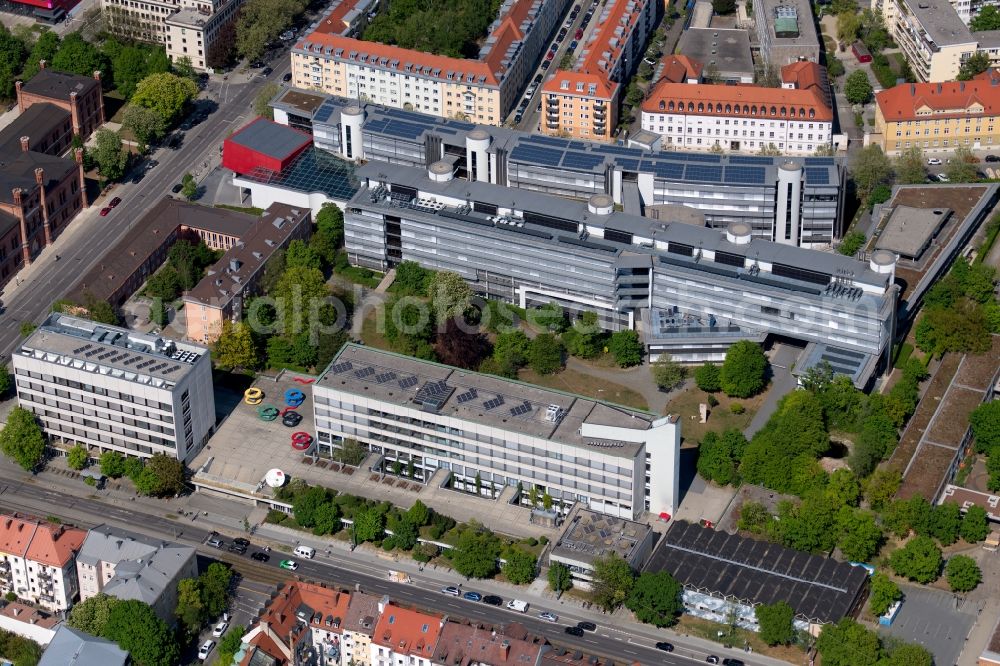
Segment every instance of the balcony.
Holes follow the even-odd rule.
[[[548,98],[546,101],[547,106],[551,108],[558,108],[559,106],[559,100],[556,98]]]
[[[558,121],[553,122],[551,121],[547,121],[546,124],[547,129],[552,130],[557,130],[561,127],[560,126]]]

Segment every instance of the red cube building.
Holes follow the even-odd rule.
[[[238,174],[246,174],[256,170],[264,170],[279,174],[304,150],[312,144],[312,137],[305,133],[263,118],[258,118],[226,139],[224,143],[222,166]]]

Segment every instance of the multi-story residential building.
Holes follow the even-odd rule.
[[[64,624],[60,626],[38,663],[38,666],[128,666],[132,663],[128,652],[121,649],[112,641],[96,637]]]
[[[500,125],[512,109],[546,47],[548,37],[561,18],[569,0],[505,0],[476,59],[466,59],[430,54],[394,46],[364,41],[350,36],[355,31],[356,21],[346,20],[345,1],[333,6],[312,32],[299,39],[291,54],[293,82],[296,87],[317,89],[331,94],[392,107],[420,111],[441,117],[458,118],[491,125]],[[356,10],[359,3],[353,1],[349,6]]]
[[[317,651],[319,666],[334,666],[359,662],[342,660],[341,643],[344,621],[353,594],[311,583],[289,582],[274,596],[257,621],[243,637],[242,643],[250,647],[243,654],[244,658],[238,666],[255,666],[259,664],[291,665],[300,663],[299,656],[309,646]]]
[[[881,4],[882,15],[888,30],[906,58],[917,80],[925,82],[943,82],[955,79],[963,62],[978,51],[978,42],[949,0],[884,0]]]
[[[345,246],[352,263],[384,270],[408,259],[430,268],[455,272],[466,278],[476,293],[529,307],[554,301],[569,312],[596,311],[600,324],[612,330],[636,326],[643,331],[651,354],[668,353],[689,361],[717,360],[735,339],[765,340],[769,335],[787,336],[837,349],[854,359],[854,379],[863,385],[884,359],[894,323],[894,258],[886,252],[867,261],[796,247],[811,235],[810,221],[801,219],[810,205],[802,200],[802,169],[820,168],[788,163],[779,166],[775,199],[779,209],[773,240],[754,238],[748,224],[735,222],[724,231],[676,222],[668,209],[660,220],[614,211],[610,197],[596,194],[586,203],[479,182],[454,179],[437,162],[425,170],[372,162],[356,170],[364,185],[345,207]],[[764,169],[732,161],[725,167],[697,162],[691,164],[707,182],[757,178],[763,187]]]
[[[175,62],[181,58],[188,58],[196,69],[209,70],[220,65],[222,60],[219,43],[232,38],[232,29],[243,0],[101,0],[101,6],[106,28],[114,34],[130,39],[163,44],[170,59]]]
[[[353,663],[357,666],[371,666],[371,641],[379,615],[380,597],[354,590],[351,595],[347,611],[341,626],[342,638],[341,649],[342,663],[347,664]]]
[[[971,81],[955,82],[904,84],[876,93],[875,133],[872,137],[888,155],[898,155],[914,145],[927,153],[950,152],[961,146],[972,150],[989,149],[1000,146],[1000,84],[988,75]]]
[[[67,611],[77,596],[76,557],[86,535],[84,530],[16,514],[0,515],[0,589],[5,593],[13,592],[19,599],[30,602],[50,611]]]
[[[471,666],[539,666],[542,657],[548,647],[544,640],[531,636],[521,637],[512,636],[514,632],[503,628],[496,629],[452,621],[444,624],[432,657],[432,662],[437,666],[454,666],[458,664],[467,664]]]
[[[281,204],[274,204],[261,216],[239,242],[228,250],[218,262],[208,269],[206,276],[193,288],[184,295],[186,338],[201,343],[215,342],[222,330],[223,321],[241,321],[245,300],[259,293],[259,282],[263,275],[265,265],[275,252],[287,248],[291,240],[308,238],[311,230],[310,209],[300,209]]]
[[[488,375],[483,375],[348,343],[312,387],[319,450],[332,455],[345,439],[353,439],[387,463],[413,464],[415,478],[426,482],[439,470],[447,471],[453,489],[493,496],[508,486],[534,487],[552,497],[555,505],[566,511],[577,502],[596,511],[631,519],[645,511],[675,513],[678,501],[680,426],[675,417],[657,418],[650,414]],[[373,656],[376,644],[383,645],[380,623],[373,638]]]
[[[183,579],[196,578],[198,574],[195,549],[102,524],[88,531],[76,559],[76,571],[80,592],[80,602],[102,593],[123,600],[133,599],[149,604],[161,619],[170,624],[174,623],[177,600],[177,585]]]
[[[543,83],[541,96],[544,110],[539,123],[539,131],[547,135],[562,136],[609,142],[617,125],[618,106],[624,84],[641,61],[647,38],[654,26],[660,4],[654,0],[610,0],[596,8],[595,27],[579,46],[579,55],[570,71],[560,69]]]
[[[770,65],[777,68],[799,61],[819,62],[820,48],[819,40],[815,27],[811,4],[806,0],[758,0],[753,6],[758,46],[761,58]]]
[[[798,210],[796,242],[806,246],[830,244],[840,236],[846,171],[832,156],[799,158],[671,152],[539,136],[504,128],[487,127],[370,105],[358,108],[346,100],[331,98],[306,104],[309,94],[293,90],[275,101],[275,117],[285,123],[312,130],[314,147],[304,151],[284,170],[263,172],[254,167],[238,171],[233,183],[248,190],[256,206],[265,207],[277,201],[318,210],[323,201],[333,201],[344,207],[360,187],[350,159],[422,168],[441,159],[452,165],[454,178],[552,194],[584,201],[596,194],[607,194],[630,215],[662,215],[661,205],[695,208],[709,226],[723,232],[733,221],[748,224],[755,238],[776,239],[779,235],[779,208],[776,195],[780,181],[796,174],[801,178],[791,206],[781,211]],[[780,169],[788,161],[801,167],[797,172]]]
[[[434,652],[444,624],[442,616],[399,606],[384,598],[379,606],[380,616],[374,633],[370,650],[370,662],[372,666],[397,666],[402,663],[411,666],[432,666]]]
[[[12,358],[19,404],[34,413],[52,442],[89,447],[94,456],[112,449],[131,456],[148,457],[158,452],[187,461],[203,447],[216,424],[210,355],[208,349],[53,312],[13,353]]]
[[[641,106],[641,129],[660,135],[664,149],[703,150],[722,150],[736,152],[758,152],[762,149],[775,149],[784,154],[807,155],[832,148],[833,113],[826,100],[814,89],[794,89],[683,83],[662,81],[654,87]]]
[[[55,71],[46,67],[44,59],[40,64],[41,69],[27,82],[16,82],[15,86],[19,111],[23,113],[35,104],[54,104],[70,113],[73,134],[85,140],[105,122],[105,116],[100,72],[95,71],[92,78],[69,73]]]

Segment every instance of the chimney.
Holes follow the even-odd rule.
[[[80,113],[78,99],[78,95],[75,91],[70,93],[70,108],[73,133],[76,135],[82,136],[83,132],[81,115]]]
[[[21,136],[20,140],[21,152],[29,152],[30,136]]]
[[[19,110],[22,112],[24,111],[24,107],[22,105],[22,99],[21,92],[23,84],[19,79],[15,83],[16,96],[18,103]]]
[[[39,167],[34,170],[35,180],[38,185],[42,185],[44,181],[44,168]],[[22,144],[26,143],[26,137],[22,137]]]
[[[378,606],[379,612],[380,614],[385,612],[385,608],[390,604],[390,600],[388,595],[384,595],[380,600]]]
[[[101,71],[97,70],[96,69],[93,73],[93,78],[98,81],[102,81],[102,75]]]
[[[510,640],[503,640],[501,644],[501,650],[503,655],[503,659],[505,660],[509,659],[510,647]]]
[[[43,59],[39,61],[39,68],[42,69],[46,69],[47,61]]]

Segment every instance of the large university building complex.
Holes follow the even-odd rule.
[[[645,511],[675,513],[678,503],[680,427],[675,416],[657,418],[649,414],[490,375],[486,375],[348,343],[312,387],[319,451],[334,454],[348,437],[389,462],[414,463],[414,477],[427,482],[439,470],[449,471],[455,488],[494,494],[506,487],[521,486],[524,491],[534,487],[552,497],[556,505],[568,508],[575,502],[604,513],[631,519]]]
[[[47,435],[54,441],[70,445],[80,444],[100,452],[112,450],[131,456],[148,457],[160,452],[186,462],[203,447],[214,427],[215,413],[211,363],[208,349],[56,313],[52,314],[11,354],[19,405],[35,413]]]

